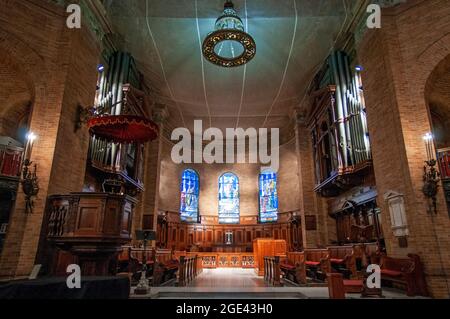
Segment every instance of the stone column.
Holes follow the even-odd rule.
[[[162,151],[164,135],[164,125],[169,115],[168,111],[166,106],[157,104],[152,111],[153,120],[159,125],[159,134],[158,138],[147,145],[146,152],[145,179],[145,191],[143,195],[143,199],[144,203],[142,212],[145,223],[151,222],[153,230],[157,231],[157,226],[159,194],[160,177],[161,169]]]
[[[298,174],[300,195],[299,198],[299,205],[301,217],[303,244],[303,248],[313,248],[321,244],[326,244],[326,223],[323,217],[322,210],[322,200],[314,191],[314,175],[313,154],[311,138],[311,134],[306,124],[306,117],[302,111],[296,110],[294,114],[295,126],[296,149],[298,161]],[[306,230],[306,216],[314,216],[316,220],[316,230]]]
[[[399,5],[398,10],[384,11],[382,18],[383,28],[367,31],[358,46],[358,54],[360,62],[364,67],[363,80],[367,109],[367,114],[378,193],[378,204],[382,210],[381,217],[388,255],[405,259],[408,253],[418,254],[424,264],[428,287],[433,297],[448,298],[450,282],[450,222],[447,212],[442,187],[440,186],[437,198],[438,207],[437,214],[429,213],[428,201],[422,192],[423,182],[423,166],[427,156],[423,138],[426,133],[432,130],[425,98],[425,87],[432,71],[445,57],[450,55],[450,37],[442,37],[450,28],[450,23],[444,17],[443,10],[450,13],[450,6],[428,6],[428,1],[404,11]],[[403,196],[408,230],[407,243],[401,242],[394,236],[389,208],[383,196],[394,192]],[[409,36],[413,33],[428,34],[422,40],[411,42]]]

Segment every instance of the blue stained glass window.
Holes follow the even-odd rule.
[[[181,194],[180,209],[181,220],[185,222],[198,222],[199,204],[199,177],[196,171],[188,169],[183,172],[182,179],[180,187]]]
[[[219,179],[219,223],[226,224],[239,224],[240,220],[239,201],[239,179],[235,174],[231,173],[224,173]]]
[[[259,177],[259,196],[260,218],[260,222],[263,223],[272,222],[276,222],[278,217],[278,206],[277,183],[277,173],[270,171],[266,171],[261,173]]]

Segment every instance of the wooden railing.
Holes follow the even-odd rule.
[[[264,256],[264,281],[270,285],[277,286],[282,286],[281,281],[280,260],[280,256],[270,257],[266,256],[265,258]]]
[[[21,173],[21,168],[23,152],[23,149],[18,147],[4,145],[0,145],[0,175],[10,177],[19,178]]]
[[[438,160],[441,172],[441,175],[442,179],[450,179],[450,148],[445,148],[447,149],[442,149],[438,150],[437,157],[438,155]]]

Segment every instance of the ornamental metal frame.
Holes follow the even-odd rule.
[[[212,63],[222,67],[236,67],[244,65],[253,59],[256,54],[256,44],[254,39],[248,34],[242,31],[229,29],[223,29],[210,33],[203,43],[203,53],[205,58]],[[215,51],[215,47],[222,42],[227,40],[239,42],[244,48],[244,52],[239,56],[232,59],[219,56]]]

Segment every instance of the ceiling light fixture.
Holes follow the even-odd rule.
[[[223,13],[217,20],[215,24],[215,31],[209,34],[203,43],[203,55],[210,62],[223,67],[235,67],[244,65],[254,58],[256,51],[256,44],[253,38],[245,32],[243,22],[237,14],[234,8],[232,1],[226,1],[224,7]]]

